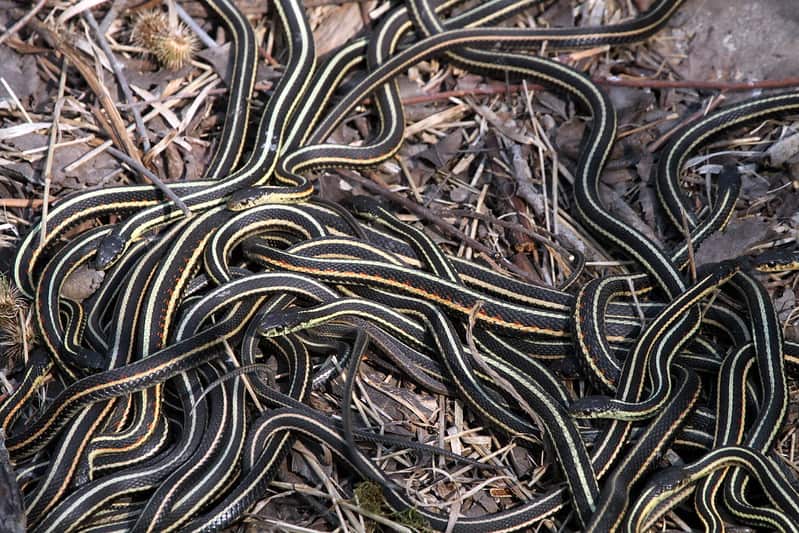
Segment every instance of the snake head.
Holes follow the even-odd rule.
[[[676,493],[686,486],[690,480],[686,474],[683,467],[674,466],[665,469],[655,474],[648,483],[648,487],[654,487],[650,490],[656,495],[668,493]]]
[[[774,248],[762,252],[754,257],[751,261],[755,269],[761,272],[772,273],[792,271],[799,270],[799,248],[790,249],[782,248]]]
[[[104,355],[95,351],[87,349],[81,349],[75,353],[70,355],[68,362],[76,367],[89,371],[89,373],[95,373],[101,371],[107,370],[108,366],[108,358]]]
[[[97,248],[93,264],[94,268],[99,271],[106,270],[116,263],[116,262],[127,248],[127,241],[121,238],[112,231],[112,232],[103,238]]]
[[[299,203],[305,201],[313,191],[313,186],[306,180],[299,175],[298,179],[302,184],[294,186],[258,186],[241,189],[232,193],[228,199],[226,206],[229,211],[241,211],[267,204],[278,204]]]
[[[583,419],[607,418],[610,408],[608,403],[609,398],[605,396],[587,396],[574,401],[569,407],[569,412],[574,418]]]
[[[259,335],[270,338],[287,335],[296,331],[301,328],[300,314],[296,311],[289,310],[270,314],[263,318],[258,326],[257,331]]]
[[[583,375],[581,362],[575,357],[569,357],[567,356],[553,364],[553,371],[559,376],[568,379],[575,379],[580,377]]]
[[[256,187],[249,187],[251,188],[240,189],[231,194],[227,202],[227,208],[232,211],[241,211],[264,204],[268,202],[267,194],[264,189]]]
[[[353,196],[351,200],[351,207],[355,214],[359,216],[370,220],[378,217],[381,205],[377,200],[369,196],[363,195]]]

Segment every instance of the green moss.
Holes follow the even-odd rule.
[[[359,506],[369,513],[377,514],[381,514],[384,503],[383,493],[381,487],[377,484],[371,481],[365,481],[356,485],[354,490],[355,500]]]
[[[434,531],[429,526],[429,524],[425,518],[414,508],[410,508],[400,512],[392,513],[392,518],[400,524],[417,531],[426,533]]]
[[[426,519],[415,509],[407,509],[401,512],[392,512],[385,503],[382,489],[379,484],[369,481],[365,481],[356,485],[354,491],[356,503],[365,511],[373,514],[388,517],[400,524],[413,530],[424,533],[433,532]],[[380,524],[372,522],[366,524],[369,531],[382,531]]]

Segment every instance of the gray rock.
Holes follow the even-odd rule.
[[[0,533],[25,533],[25,518],[22,498],[17,485],[13,469],[10,463],[9,456],[4,444],[5,440],[4,432],[0,428]]]

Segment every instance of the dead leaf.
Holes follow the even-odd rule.
[[[575,161],[579,156],[581,148],[581,143],[585,130],[585,123],[575,117],[563,123],[556,129],[555,140],[555,144],[559,154],[563,155]]]
[[[406,139],[416,134],[432,128],[443,127],[447,124],[459,120],[470,107],[466,104],[459,104],[427,116],[413,123],[408,124],[403,135]]]
[[[796,295],[790,287],[786,287],[782,294],[779,297],[775,298],[773,304],[775,309],[778,314],[779,318],[782,322],[787,322],[789,319],[796,306]]]
[[[465,202],[471,196],[471,191],[467,187],[459,186],[454,188],[450,192],[450,198],[453,202],[461,204]]]
[[[782,202],[777,209],[776,215],[779,220],[787,220],[794,216],[799,210],[799,194],[786,194],[784,195],[779,195],[778,199]]]
[[[363,21],[361,15],[359,2],[351,2],[336,6],[332,6],[328,9],[321,10],[323,14],[320,18],[319,25],[312,30],[318,56],[322,56],[344,44],[363,28]]]
[[[536,465],[532,462],[527,449],[517,446],[510,450],[509,458],[515,472],[525,474],[536,468]]]
[[[618,169],[607,169],[602,172],[601,181],[606,184],[612,186],[618,186],[625,183],[631,183],[636,177],[630,169],[626,168],[622,168]]]
[[[615,189],[602,185],[600,188],[600,195],[604,204],[613,215],[640,232],[656,243],[660,242],[651,227],[644,222],[639,216],[637,212],[625,201],[622,195]]]
[[[772,165],[777,166],[781,166],[790,160],[794,159],[799,153],[799,133],[784,138],[773,144],[767,151],[767,153],[770,158]]]
[[[513,120],[509,118],[502,118],[499,113],[496,113],[486,106],[482,105],[472,105],[473,109],[482,116],[504,136],[520,144],[526,145],[534,143],[530,136],[522,134],[523,128]]]
[[[127,80],[130,85],[135,86],[149,90],[153,87],[163,88],[171,81],[185,76],[191,72],[191,67],[188,66],[176,71],[166,69],[158,68],[157,64],[148,59],[137,56],[128,56],[121,54],[117,54],[117,60],[121,64]],[[202,57],[207,51],[203,50],[196,55]],[[216,67],[211,60],[205,59],[210,63],[212,67]],[[224,69],[219,77],[224,77]],[[162,90],[158,90],[157,93],[162,93]]]
[[[51,180],[53,184],[68,188],[80,188],[91,187],[99,184],[101,180],[120,167],[119,163],[112,157],[103,151],[78,167],[69,171],[64,169],[94,148],[87,144],[71,144],[54,148]],[[33,133],[11,139],[6,143],[21,152],[35,150],[47,147],[49,140],[48,135]],[[44,160],[41,156],[38,160],[33,160],[31,165],[14,166],[13,168],[23,173],[28,180],[39,182],[41,178],[41,170]],[[39,151],[38,155],[43,156],[44,152]]]
[[[486,514],[492,514],[498,512],[500,509],[495,499],[485,492],[480,491],[474,495],[474,499],[477,504],[483,508],[483,510],[478,510],[475,516],[480,516]]]
[[[541,109],[548,113],[553,113],[559,117],[564,119],[568,118],[567,103],[563,98],[549,92],[537,92],[533,101],[534,106],[534,110]]]
[[[29,55],[22,55],[18,54],[8,47],[4,46],[0,46],[0,75],[8,84],[14,92],[17,98],[27,107],[29,98],[39,91],[40,87],[40,78],[37,71],[35,56]],[[4,89],[0,88],[0,101],[10,98]]]
[[[456,82],[455,89],[463,91],[473,90],[477,88],[482,85],[484,77],[476,74],[466,73],[458,77]]]
[[[77,269],[64,281],[61,293],[63,297],[76,301],[81,301],[92,295],[99,287],[105,274],[101,271],[97,271],[88,267],[87,265],[82,265]]]
[[[655,104],[655,99],[652,92],[643,90],[639,88],[619,87],[610,87],[608,90],[608,95],[617,111],[619,118],[619,123],[623,124],[631,121],[634,116],[642,114],[650,107]]]
[[[230,85],[231,64],[230,59],[230,43],[225,43],[224,45],[205,49],[197,53],[198,57],[203,59],[209,63],[220,78],[223,79],[226,85]]]
[[[741,194],[742,198],[751,200],[760,198],[762,196],[768,193],[772,185],[765,178],[754,172],[741,172]]]
[[[750,217],[744,219],[731,221],[724,232],[718,232],[708,237],[696,252],[695,256],[697,265],[722,261],[743,255],[754,245],[764,240],[770,232],[771,225],[761,217]]]
[[[656,211],[658,204],[657,194],[655,188],[647,184],[641,184],[639,191],[639,202],[640,202],[644,219],[647,224],[652,227],[656,227]]]
[[[456,132],[448,135],[427,149],[416,155],[416,158],[423,160],[436,169],[447,167],[449,163],[455,156],[458,152],[461,144],[461,132]]]
[[[92,147],[84,145],[72,145],[57,148],[54,153],[52,182],[66,185],[71,182],[78,184],[80,188],[100,185],[101,181],[114,171],[120,168],[119,163],[111,156],[104,152],[96,155],[92,159],[76,168],[69,171],[64,170],[67,166],[79,159],[89,151]]]
[[[9,162],[0,158],[0,174],[11,181],[20,185],[31,182],[37,182],[37,176],[32,165],[26,162]]]
[[[419,85],[404,75],[400,75],[397,79],[397,83],[399,88],[399,95],[402,100],[406,100],[412,98],[422,96],[426,96],[427,94]],[[405,108],[406,117],[412,120],[417,120],[426,116],[433,112],[428,110],[428,108],[417,104],[418,105],[410,105]],[[414,115],[414,109],[425,111],[424,115]]]

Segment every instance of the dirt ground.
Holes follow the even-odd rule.
[[[677,70],[688,79],[731,79],[748,81],[788,77],[799,75],[799,43],[795,37],[799,24],[799,10],[792,0],[764,0],[753,2],[742,0],[688,0],[674,19],[673,26],[678,29],[675,35],[682,31],[691,37],[686,52],[687,57]]]

